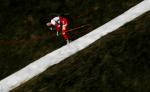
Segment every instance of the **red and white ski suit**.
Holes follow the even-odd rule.
[[[60,16],[56,16],[58,17],[54,17],[48,24],[47,22],[47,26],[51,26],[51,25],[55,26],[57,32],[61,31],[62,29],[61,35],[62,33],[63,38],[66,40],[68,40],[68,36],[67,33],[68,29],[67,28],[68,24],[68,20],[65,18]]]

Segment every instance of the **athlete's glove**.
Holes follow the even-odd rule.
[[[59,36],[59,33],[57,31],[56,36]]]
[[[51,27],[48,29],[52,31],[54,29]]]

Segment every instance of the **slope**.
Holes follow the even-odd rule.
[[[150,88],[149,86],[150,84],[150,73],[149,75],[150,67],[150,57],[149,59],[150,53],[150,41],[149,43],[150,37],[149,27],[150,25],[150,12],[148,12],[148,13],[130,23],[129,23],[116,31],[104,37],[88,47],[82,51],[65,60],[61,63],[54,66],[50,68],[39,76],[38,76],[26,83],[20,87],[12,91],[13,92],[69,92],[149,92]]]
[[[72,1],[66,0],[1,0],[0,3],[1,7],[0,12],[0,66],[0,79],[2,79],[11,74],[22,68],[35,60],[56,49],[64,45],[65,44],[61,38],[62,37],[56,38],[55,36],[51,37],[51,34],[54,35],[56,34],[53,32],[48,32],[47,29],[42,21],[45,17],[45,16],[49,16],[52,13],[69,13],[73,18],[73,20],[70,26],[73,27],[84,24],[91,23],[92,27],[90,30],[78,30],[79,34],[70,34],[74,36],[73,40],[87,33],[93,29],[105,23],[124,12],[126,10],[143,0],[116,0],[115,2],[111,0],[106,0],[102,1],[96,0],[93,1],[89,0],[76,0]]]

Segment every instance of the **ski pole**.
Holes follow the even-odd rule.
[[[87,24],[85,25],[81,25],[83,26],[78,27],[68,30],[68,32],[79,29],[89,25],[91,24]]]

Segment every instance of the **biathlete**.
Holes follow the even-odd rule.
[[[67,32],[68,32],[68,19],[64,17],[60,16],[57,16],[53,18],[50,20],[51,21],[45,24],[50,28],[48,29],[53,30],[51,26],[54,26],[56,30],[56,35],[59,36],[59,34],[60,30],[63,37],[67,44],[70,42],[69,39]]]

